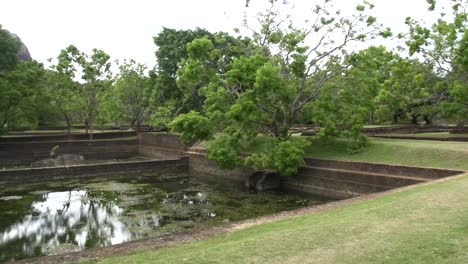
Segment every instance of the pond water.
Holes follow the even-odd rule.
[[[36,256],[51,255],[81,250],[85,248],[106,246],[151,236],[155,236],[198,227],[219,224],[225,222],[236,221],[325,202],[325,200],[275,192],[261,193],[250,193],[234,188],[212,183],[208,184],[178,173],[171,175],[166,172],[165,175],[115,176],[34,183],[0,183],[0,262]]]

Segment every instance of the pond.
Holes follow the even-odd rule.
[[[277,192],[251,193],[232,187],[204,182],[190,178],[185,174],[164,172],[165,174],[149,174],[134,176],[112,176],[44,182],[16,183],[0,183],[0,262],[36,256],[51,255],[82,250],[86,248],[107,246],[147,237],[160,235],[183,230],[241,220],[326,202],[321,199]]]

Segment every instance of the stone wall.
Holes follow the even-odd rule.
[[[19,169],[11,170],[0,170],[0,181],[16,182],[29,181],[48,180],[81,177],[88,177],[104,175],[132,174],[137,173],[159,172],[162,170],[167,169],[172,172],[176,171],[185,172],[188,170],[188,158],[178,158],[180,159],[140,161],[112,163],[89,165],[79,165],[64,167],[42,168]]]
[[[435,126],[413,125],[399,125],[401,126],[376,127],[368,128],[364,128],[361,130],[363,133],[371,135],[376,134],[400,133],[422,133],[443,132],[448,132],[462,130],[462,131],[465,129],[456,128],[452,126]]]
[[[5,143],[0,144],[0,166],[21,165],[28,165],[35,161],[51,157],[50,156],[50,152],[55,146],[59,146],[56,151],[56,155],[67,154],[75,154],[82,155],[87,159],[103,159],[126,158],[138,155],[138,143],[136,139],[115,139],[113,140],[83,141],[66,141],[44,142]]]
[[[221,181],[233,185],[240,186],[244,186],[249,176],[253,174],[254,170],[250,168],[239,168],[232,170],[225,170],[221,169],[217,166],[216,162],[207,158],[205,151],[199,149],[191,148],[185,153],[189,159],[189,171],[191,176],[205,180]]]
[[[372,163],[358,162],[326,160],[307,158],[306,165],[302,167],[298,175],[283,178],[283,187],[287,190],[291,190],[319,195],[340,199],[348,198],[376,192],[384,191],[409,185],[425,182],[462,173],[463,171],[432,168],[423,168],[415,167]]]
[[[179,136],[171,134],[163,133],[138,133],[139,155],[142,156],[156,158],[160,159],[173,158],[178,157],[185,156],[185,152],[187,148],[182,142]]]
[[[54,141],[75,140],[73,141],[80,140],[89,140],[89,135],[83,134],[75,134],[67,135],[62,133],[58,134],[49,135],[45,134],[39,135],[24,135],[12,137],[11,136],[7,137],[0,137],[0,143],[9,143],[30,142],[43,142]],[[93,140],[106,139],[127,138],[132,137],[136,137],[137,133],[133,131],[123,131],[121,132],[113,132],[97,133],[93,134]]]
[[[423,140],[442,141],[449,141],[464,142],[468,142],[468,137],[464,137],[458,136],[460,137],[455,136],[445,137],[447,138],[438,137],[434,137],[426,136],[422,137],[410,136],[400,136],[382,135],[372,135],[372,137],[383,138],[396,139],[400,139],[419,140]],[[456,135],[456,133],[453,134]]]
[[[397,176],[409,176],[420,177],[430,179],[437,179],[458,174],[464,172],[459,170],[453,170],[433,168],[426,168],[410,166],[406,166],[385,164],[362,162],[350,161],[346,161],[328,160],[312,158],[306,158],[305,161],[307,166],[320,167],[331,168],[343,170],[359,171],[364,172],[385,174]]]
[[[324,160],[319,159],[307,158],[306,163],[295,176],[281,178],[281,188],[285,191],[291,191],[339,199],[348,198],[370,193],[384,191],[400,187],[432,180],[461,173],[464,171],[449,170],[430,168],[424,168],[360,162]],[[165,134],[148,134],[140,138],[140,152],[150,157],[156,157],[160,158],[178,156],[187,156],[189,160],[189,169],[191,177],[195,177],[238,185],[244,185],[246,181],[255,171],[250,168],[230,170],[226,171],[219,168],[214,161],[207,159],[206,150],[198,148],[184,146],[178,136]]]

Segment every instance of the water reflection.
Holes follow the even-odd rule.
[[[176,181],[172,180],[162,181],[150,176],[137,178],[109,176],[79,181],[72,181],[36,183],[26,183],[16,186],[10,186],[0,183],[0,262],[35,256],[58,254],[88,248],[112,245],[144,237],[160,235],[208,225],[214,225],[224,222],[235,221],[323,202],[318,200],[310,200],[292,195],[269,193],[254,194],[220,186],[194,181]]]
[[[86,247],[95,247],[116,244],[128,241],[132,239],[132,233],[126,225],[119,220],[119,216],[123,213],[123,209],[119,208],[114,201],[99,200],[94,197],[84,190],[75,190],[64,192],[54,192],[43,194],[42,199],[32,203],[30,213],[25,216],[22,220],[10,226],[0,233],[0,246],[3,248],[14,248],[21,249],[25,255],[30,255],[54,254],[60,244],[76,245],[76,250],[82,249]],[[0,253],[4,257],[5,253]]]

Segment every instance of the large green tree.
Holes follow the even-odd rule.
[[[181,115],[172,124],[173,129],[184,134],[202,134],[204,139],[210,138],[216,130],[223,130],[224,135],[215,139],[208,149],[208,157],[217,161],[224,169],[247,164],[257,168],[274,169],[284,175],[292,175],[303,162],[305,142],[291,136],[291,128],[302,114],[306,105],[318,99],[320,94],[329,81],[340,75],[341,71],[336,69],[342,61],[346,46],[355,41],[361,41],[378,34],[389,35],[388,31],[380,32],[375,23],[375,18],[365,14],[372,5],[359,5],[355,14],[350,17],[340,15],[339,11],[332,8],[330,1],[323,1],[323,5],[316,6],[313,14],[314,18],[307,28],[298,28],[282,19],[274,1],[269,1],[271,6],[266,13],[260,14],[257,18],[260,23],[258,29],[247,24],[252,29],[254,46],[250,53],[235,59],[225,75],[208,63],[216,54],[213,44],[207,39],[196,40],[189,45],[191,50],[189,59],[196,63],[187,63],[181,71],[183,77],[187,76],[196,83],[203,84],[200,92],[205,98],[203,111],[199,114]],[[272,145],[265,152],[251,156],[243,164],[240,145],[240,141],[251,141],[266,135],[272,138]],[[204,133],[184,129],[184,123],[191,123],[190,127],[203,127],[207,119],[211,122],[212,134]],[[327,126],[326,121],[319,125]]]

